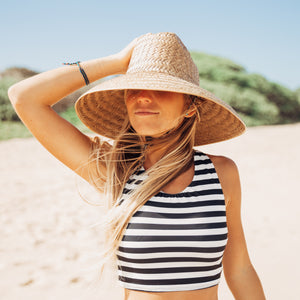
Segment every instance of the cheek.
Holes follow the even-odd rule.
[[[136,122],[134,112],[134,99],[131,99],[129,98],[125,100],[125,105],[126,107],[129,120],[130,123],[134,128],[136,131],[135,124]]]
[[[173,119],[175,121],[183,115],[185,110],[184,107],[184,103],[178,101],[177,103],[171,103],[165,112],[168,119],[171,120]]]
[[[132,111],[133,101],[132,99],[128,98],[126,99],[125,100],[125,104],[128,114]]]

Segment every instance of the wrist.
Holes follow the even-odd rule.
[[[114,55],[109,56],[110,61],[111,61],[113,71],[114,69],[114,74],[121,74],[126,72],[126,67],[121,57],[117,54],[112,54]]]
[[[111,55],[101,58],[99,58],[82,62],[81,64],[86,72],[87,75],[91,83],[92,82],[97,80],[111,75],[120,74],[122,70],[119,60],[115,55]]]

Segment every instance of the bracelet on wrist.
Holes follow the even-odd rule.
[[[80,61],[76,61],[78,62],[68,63],[63,63],[63,65],[73,65],[77,64],[77,66],[78,66],[81,73],[85,81],[86,85],[90,85],[88,84],[90,83],[88,78],[85,72],[81,66],[80,65]]]

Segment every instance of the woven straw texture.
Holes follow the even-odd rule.
[[[197,125],[195,141],[195,146],[213,143],[229,139],[237,136],[241,134],[245,131],[245,125],[233,109],[227,104],[208,91],[199,86],[199,72],[188,51],[176,34],[172,33],[165,33],[151,34],[149,33],[138,39],[137,44],[134,49],[128,69],[125,75],[121,75],[109,80],[103,82],[89,90],[78,99],[75,105],[76,112],[81,120],[88,128],[101,135],[113,139],[115,139],[120,132],[127,112],[124,99],[124,90],[129,89],[154,90],[169,91],[193,95],[198,97],[195,102],[200,112],[201,120]]]

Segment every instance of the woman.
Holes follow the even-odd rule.
[[[193,147],[229,139],[244,133],[245,126],[233,109],[209,92],[199,87],[198,71],[188,51],[179,38],[173,33],[145,34],[132,42],[118,54],[48,71],[15,84],[9,90],[9,97],[17,113],[36,138],[55,156],[67,166],[107,195],[107,211],[106,224],[107,236],[103,263],[110,257],[117,257],[119,281],[125,290],[125,298],[129,300],[180,299],[193,299],[217,300],[217,291],[223,266],[226,281],[236,299],[265,299],[261,283],[252,265],[248,254],[240,217],[241,196],[239,176],[235,163],[230,158],[210,155],[193,149]],[[109,75],[125,74],[99,84],[80,97],[75,106],[76,111],[83,123],[96,132],[113,140],[113,145],[98,138],[93,139],[82,133],[52,110],[51,106],[70,93],[89,83]]]

